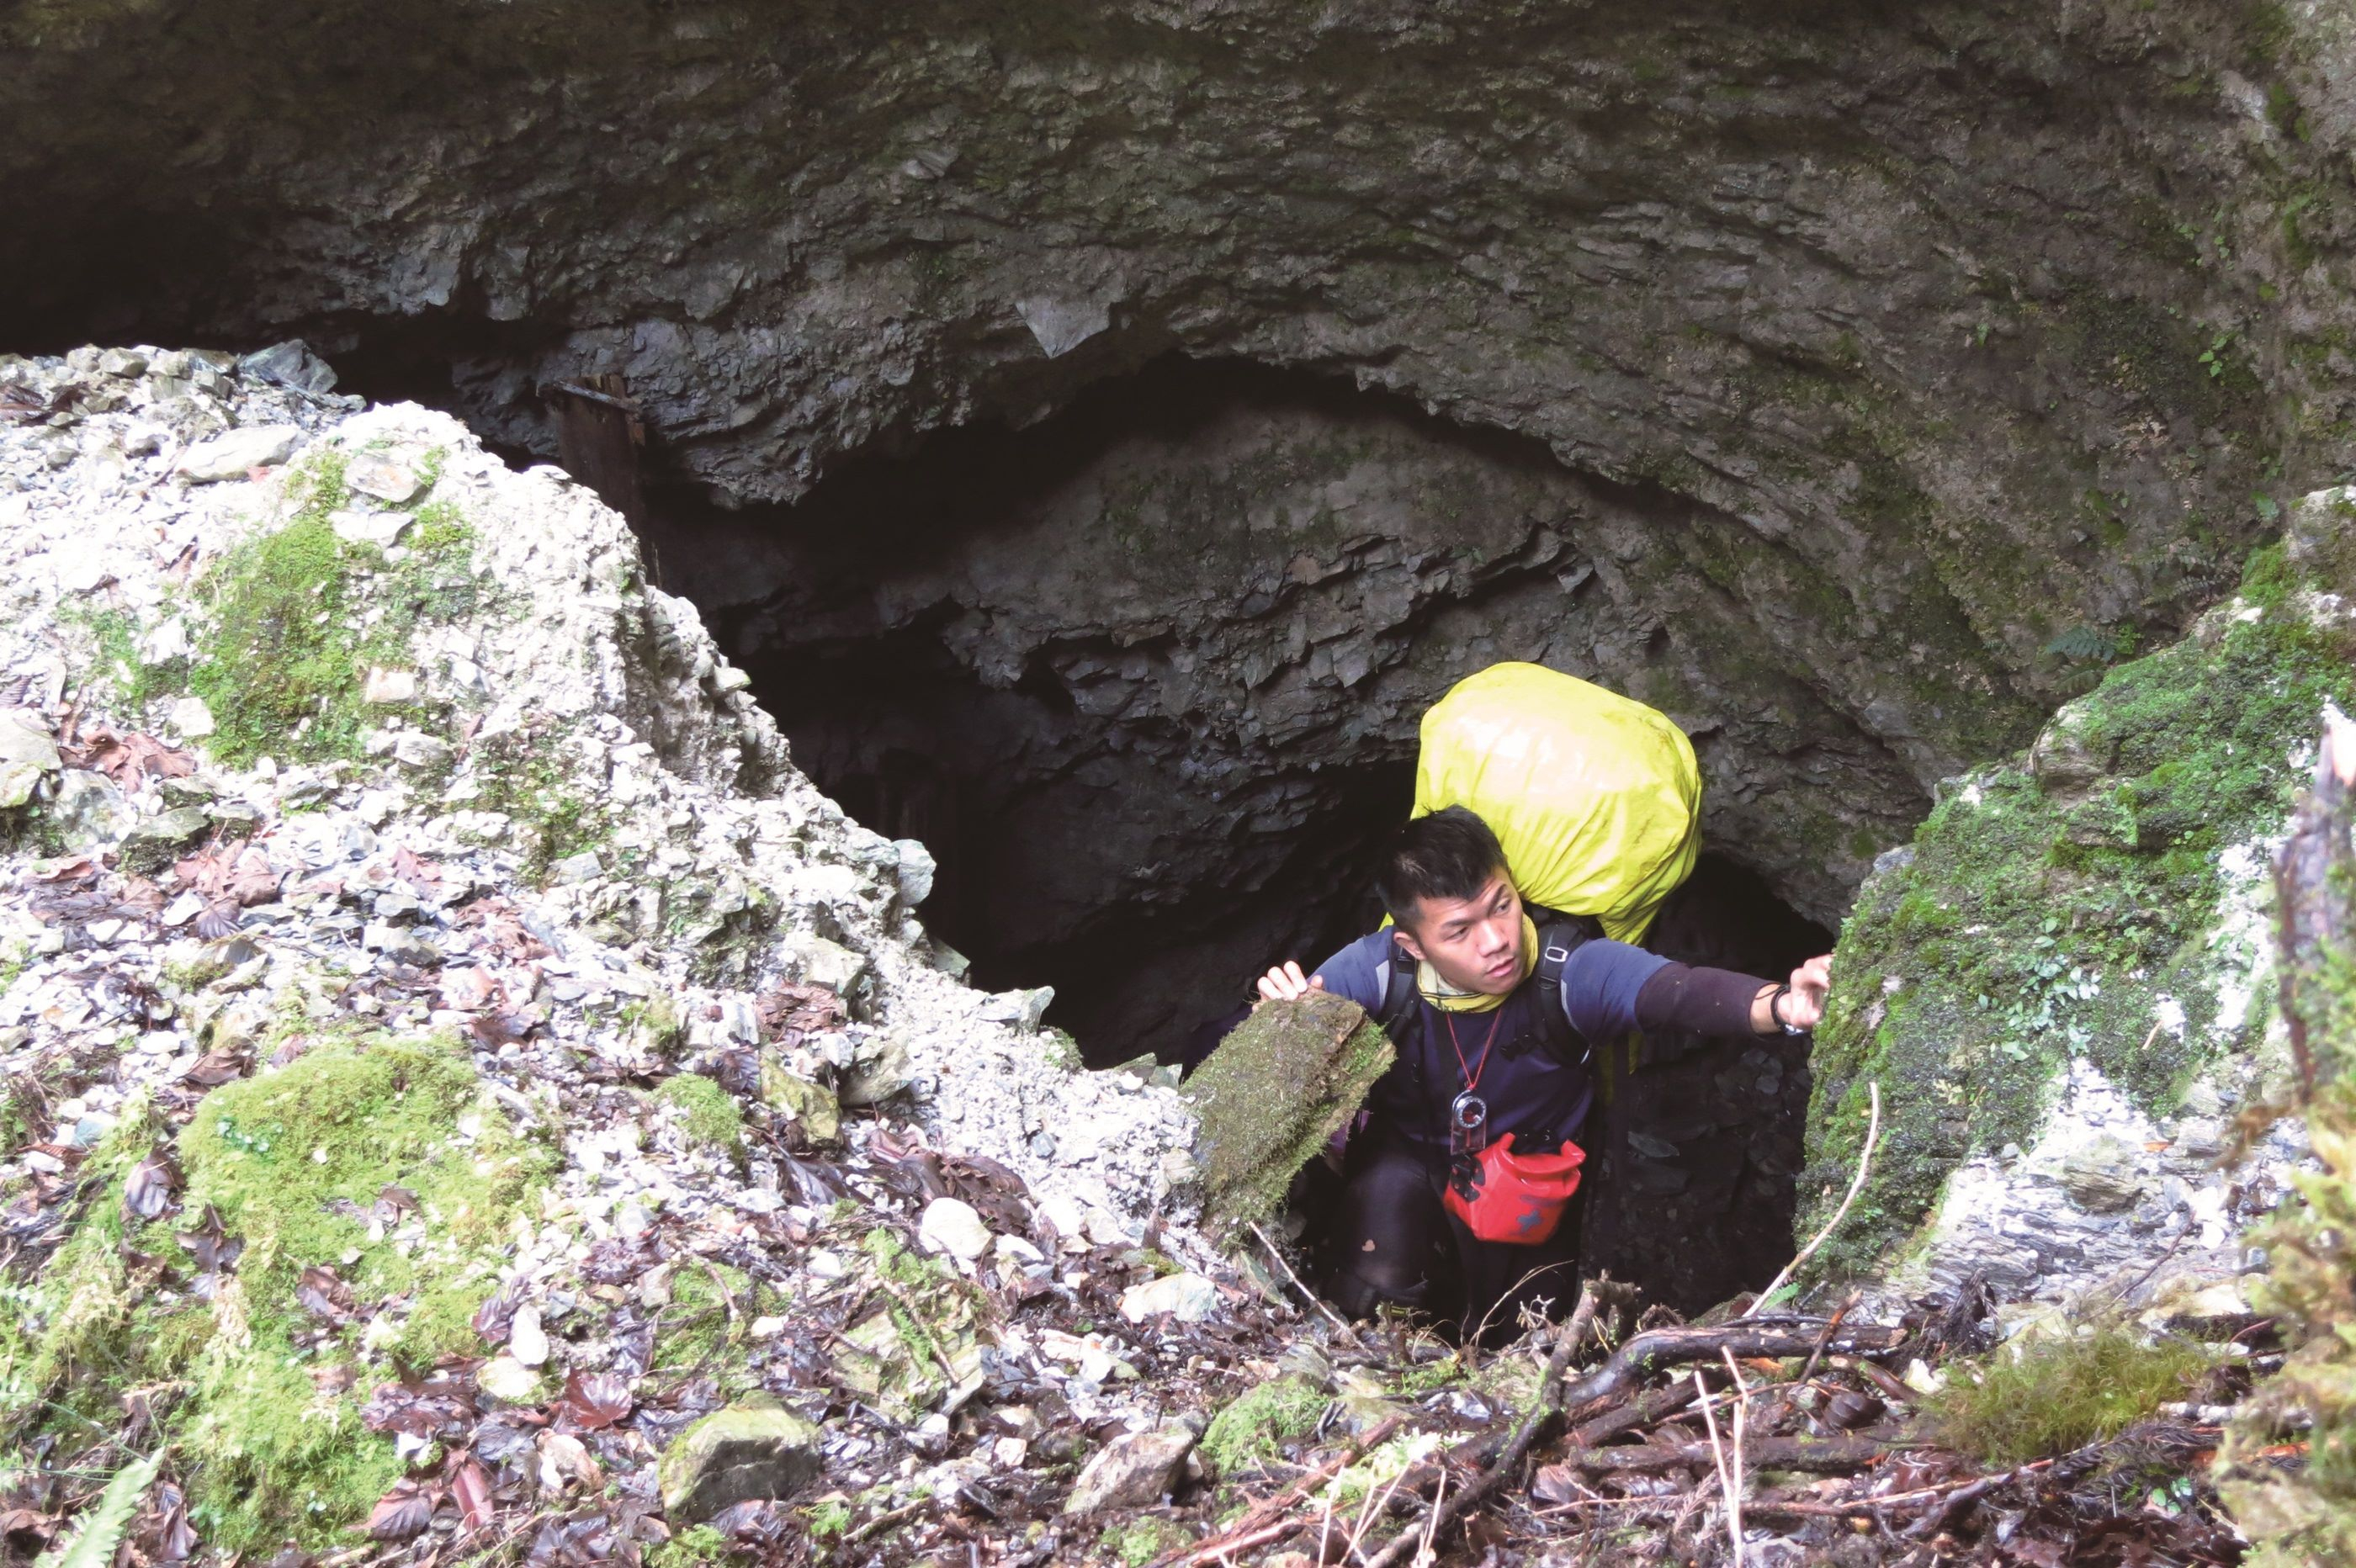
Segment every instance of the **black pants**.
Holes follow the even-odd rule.
[[[1444,1207],[1446,1157],[1372,1129],[1351,1143],[1344,1159],[1340,1196],[1329,1232],[1328,1294],[1351,1317],[1365,1316],[1386,1301],[1455,1322],[1464,1336],[1499,1344],[1518,1335],[1523,1307],[1535,1307],[1559,1318],[1576,1300],[1583,1187],[1547,1242],[1535,1245],[1481,1241]]]

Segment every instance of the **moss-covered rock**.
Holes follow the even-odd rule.
[[[1200,1449],[1223,1477],[1278,1456],[1280,1444],[1312,1433],[1331,1402],[1320,1386],[1298,1373],[1277,1378],[1251,1388],[1215,1413],[1205,1432]]]
[[[908,1250],[893,1232],[878,1228],[863,1238],[860,1265],[876,1284],[873,1307],[841,1333],[831,1361],[841,1383],[894,1418],[912,1423],[936,1405],[954,1407],[978,1392],[983,1379],[978,1292],[935,1260]]]
[[[1396,1059],[1392,1042],[1355,1003],[1320,991],[1295,1001],[1265,1003],[1226,1037],[1194,1075],[1188,1088],[1203,1126],[1195,1152],[1202,1172],[1206,1220],[1217,1227],[1237,1228],[1270,1217],[1282,1204],[1292,1178],[1358,1110],[1371,1088]]]
[[[841,1108],[834,1092],[820,1084],[798,1075],[765,1057],[761,1066],[761,1099],[776,1117],[812,1143],[831,1145],[840,1136]]]
[[[2255,1387],[2221,1446],[2218,1481],[2238,1526],[2254,1545],[2250,1562],[2260,1568],[2356,1561],[2356,1275],[2350,1266],[2349,1237],[2356,1232],[2356,849],[2351,849],[2356,799],[2344,780],[2356,767],[2349,731],[2337,724],[2319,765],[2315,789],[2296,814],[2278,861],[2278,959],[2283,970],[2282,1005],[2298,1059],[2285,1094],[2301,1108],[2316,1165],[2291,1177],[2297,1192],[2253,1238],[2267,1260],[2267,1273],[2252,1294],[2252,1305],[2268,1315],[2289,1350],[2278,1374]],[[2305,1467],[2283,1463],[2284,1444],[2304,1439]]]
[[[2062,708],[2029,752],[1953,782],[1911,846],[1884,858],[1844,927],[1835,960],[1836,988],[1817,1040],[1801,1233],[1810,1233],[1844,1192],[1866,1132],[1869,1083],[1880,1085],[1882,1136],[1860,1204],[1819,1259],[1834,1274],[1884,1268],[1936,1203],[1948,1176],[1969,1156],[2033,1138],[2073,1066],[2089,1067],[2150,1116],[2173,1115],[2205,1068],[2255,1043],[2266,1022],[2251,976],[2262,960],[2254,912],[2269,839],[2284,823],[2323,703],[2351,694],[2349,610],[2320,551],[2295,564],[2277,545],[2252,557],[2241,594],[2204,614],[2185,641],[2110,670],[2094,690]]]
[[[701,1419],[680,1433],[665,1452],[659,1472],[664,1508],[671,1520],[701,1522],[737,1501],[789,1498],[815,1477],[820,1467],[818,1427],[787,1411],[773,1395],[755,1394]]]

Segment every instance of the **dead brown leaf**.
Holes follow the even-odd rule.
[[[72,758],[76,765],[102,772],[126,788],[134,788],[145,778],[187,777],[194,773],[194,759],[149,735],[135,731],[117,735],[102,728],[95,728],[83,737],[83,748]]]
[[[308,1265],[302,1271],[296,1293],[298,1303],[313,1315],[334,1322],[347,1321],[356,1312],[356,1302],[348,1286],[330,1265]]]
[[[423,1533],[431,1525],[439,1488],[404,1478],[377,1502],[363,1528],[370,1538],[389,1541],[407,1541]]]
[[[612,1426],[627,1416],[635,1405],[628,1377],[610,1372],[584,1374],[577,1370],[569,1374],[564,1391],[557,1403],[557,1416],[565,1430],[594,1431]]]
[[[470,1453],[455,1457],[450,1475],[450,1491],[460,1510],[463,1525],[467,1531],[480,1531],[491,1521],[494,1512],[490,1479],[483,1466]]]
[[[842,1000],[830,989],[804,982],[784,982],[756,1001],[756,1013],[766,1038],[788,1046],[797,1043],[804,1035],[839,1028],[848,1017]]]
[[[126,1179],[122,1200],[123,1217],[150,1221],[160,1218],[173,1207],[182,1177],[169,1149],[158,1147],[138,1163]]]

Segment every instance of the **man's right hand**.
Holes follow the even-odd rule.
[[[1297,962],[1288,961],[1282,965],[1272,968],[1258,980],[1258,996],[1264,1000],[1290,1000],[1304,997],[1312,991],[1324,989],[1323,977],[1305,975]]]

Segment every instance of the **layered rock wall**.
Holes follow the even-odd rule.
[[[842,457],[986,418],[1024,422],[1167,349],[1308,368],[1402,392],[1456,423],[1524,432],[1614,500],[1622,528],[1676,526],[1710,597],[1752,618],[1825,701],[1922,787],[2027,732],[2091,661],[2172,628],[2222,584],[2264,519],[2251,495],[2309,469],[2344,429],[2347,31],[2327,6],[1424,5],[887,7],[605,6],[322,7],[291,28],[274,7],[215,4],[28,9],[12,20],[0,202],[42,218],[9,240],[17,338],[149,326],[255,343],[299,327],[366,381],[424,383],[515,446],[553,450],[542,386],[618,373],[646,411],[658,463],[730,503],[800,496]],[[1175,559],[1193,560],[1216,524],[1179,511],[1159,520]],[[1803,901],[1820,909],[1863,868],[1846,849]],[[1308,683],[1343,684],[1307,647],[1283,650]],[[1647,601],[1666,620],[1689,599],[1682,581]],[[1769,847],[1776,871],[1806,876],[1805,859]]]

